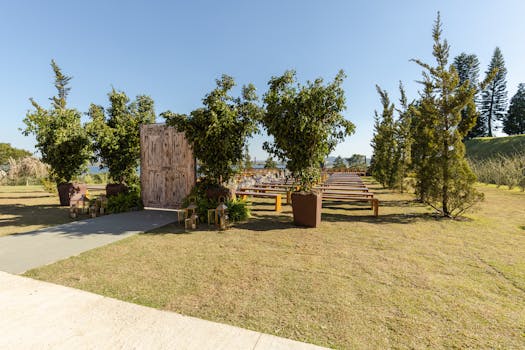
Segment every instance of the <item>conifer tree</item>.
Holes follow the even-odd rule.
[[[394,121],[394,104],[390,102],[390,99],[387,92],[376,85],[377,92],[380,96],[381,102],[383,109],[380,116],[376,110],[375,113],[374,134],[371,145],[373,149],[373,153],[372,176],[384,186],[389,187],[393,187],[397,180],[396,157],[395,122]]]
[[[506,134],[510,135],[514,135],[525,134],[525,84],[521,83],[518,87],[516,94],[512,97],[508,111],[503,120],[503,130]]]
[[[397,171],[397,175],[395,176],[396,182],[396,187],[399,187],[400,191],[404,192],[404,179],[406,178],[411,162],[411,150],[413,141],[411,133],[412,115],[412,106],[409,105],[402,82],[399,83],[400,97],[400,102],[401,109],[397,109],[399,116],[395,124],[396,156],[397,164],[395,167]]]
[[[477,87],[479,84],[479,67],[480,65],[478,57],[474,54],[461,53],[460,55],[456,56],[453,63],[457,71],[459,79],[459,86],[467,81],[469,81],[470,86]],[[477,118],[475,126],[467,133],[466,139],[470,139],[474,137],[478,137],[487,135],[487,121],[481,113]],[[466,110],[462,110],[462,119],[468,120],[468,116],[470,112]],[[478,94],[476,94],[475,100],[478,101]]]
[[[492,137],[496,121],[502,120],[506,112],[507,106],[506,75],[507,70],[506,70],[503,56],[499,47],[496,47],[487,71],[487,77],[495,71],[495,77],[485,88],[482,93],[481,108],[481,113],[482,117],[487,123],[487,132],[486,136]]]
[[[449,46],[446,40],[441,40],[442,28],[439,12],[433,30],[433,55],[436,60],[436,66],[432,66],[416,59],[412,60],[424,68],[422,84],[424,89],[418,105],[415,109],[416,117],[416,132],[415,139],[426,146],[417,152],[415,168],[418,185],[418,194],[421,199],[436,209],[445,217],[456,217],[469,208],[482,198],[482,194],[478,193],[473,186],[476,179],[465,158],[465,147],[462,141],[470,129],[474,126],[476,118],[474,99],[477,89],[466,82],[460,85],[458,73],[453,65],[448,66]],[[466,119],[462,119],[461,110],[467,110]]]

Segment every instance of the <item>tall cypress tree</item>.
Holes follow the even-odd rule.
[[[397,161],[396,169],[398,173],[396,177],[397,185],[402,193],[404,190],[404,181],[411,163],[411,150],[413,141],[411,133],[412,115],[412,106],[409,105],[404,88],[401,82],[399,84],[400,98],[399,102],[402,109],[397,109],[399,116],[395,123],[396,154],[395,158]]]
[[[457,71],[459,79],[459,85],[460,85],[468,81],[470,86],[477,87],[479,83],[479,67],[480,65],[478,57],[474,54],[461,53],[461,54],[455,57],[453,64]],[[488,134],[487,129],[487,121],[484,117],[484,115],[479,114],[477,118],[475,126],[467,133],[466,139],[470,139],[474,137],[486,136]],[[461,112],[462,116],[462,120],[468,120],[469,111],[464,110]],[[478,95],[477,93],[474,100],[478,101]]]
[[[373,149],[373,153],[372,176],[384,186],[393,187],[396,182],[396,178],[397,172],[395,168],[398,162],[395,160],[396,154],[394,111],[395,108],[393,103],[391,103],[387,92],[376,85],[377,92],[380,96],[381,102],[383,109],[380,116],[375,110],[375,122],[374,126],[375,130],[371,145]]]
[[[521,83],[518,87],[518,90],[514,96],[512,97],[508,111],[503,120],[503,130],[506,134],[511,135],[525,134],[525,84]]]
[[[507,72],[503,56],[499,47],[496,47],[487,71],[487,76],[496,71],[495,77],[485,88],[482,93],[481,108],[481,114],[487,123],[487,132],[486,136],[492,137],[496,121],[502,120],[506,112],[507,106],[506,75]]]
[[[448,66],[449,46],[446,40],[441,40],[442,28],[439,12],[433,30],[433,55],[436,60],[436,66],[432,66],[419,60],[413,60],[425,69],[422,82],[424,89],[418,106],[415,110],[417,118],[417,133],[415,140],[423,140],[428,145],[422,150],[426,153],[419,152],[415,168],[418,184],[419,194],[423,200],[436,209],[445,217],[455,217],[465,211],[482,198],[482,194],[478,193],[473,186],[476,179],[465,158],[465,147],[462,140],[475,123],[475,96],[477,89],[466,82],[460,85],[457,71],[453,65]],[[467,119],[462,119],[461,110],[467,110]]]

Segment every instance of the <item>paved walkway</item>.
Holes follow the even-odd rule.
[[[81,220],[67,224],[61,225],[21,234],[17,234],[0,237],[0,271],[18,274],[22,273],[30,269],[49,264],[81,253],[88,250],[117,241],[137,233],[149,231],[177,220],[177,214],[171,211],[153,210],[143,210],[139,211],[109,215],[91,219]]]
[[[227,350],[243,349],[258,350],[268,349],[277,350],[311,350],[323,348],[257,332],[133,304],[66,287],[0,272],[0,349],[150,349]]]

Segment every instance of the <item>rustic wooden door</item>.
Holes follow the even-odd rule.
[[[189,194],[195,182],[195,159],[192,150],[183,133],[177,132],[175,128],[160,124],[141,125],[140,133],[141,153],[141,167],[140,171],[142,199],[145,207],[166,208],[181,208],[183,199]]]

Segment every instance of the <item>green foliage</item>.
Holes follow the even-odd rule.
[[[525,135],[516,135],[512,136],[487,138],[487,137],[470,139],[465,142],[467,157],[472,160],[480,160],[502,156],[510,157],[521,152],[525,149]]]
[[[346,169],[346,165],[344,159],[340,156],[339,156],[334,160],[333,167],[335,169]]]
[[[277,168],[277,164],[275,160],[271,157],[268,157],[265,162],[264,167],[266,169],[273,169]]]
[[[262,110],[256,103],[257,99],[255,87],[251,84],[242,88],[242,97],[234,97],[230,95],[230,91],[235,85],[234,79],[224,74],[221,79],[216,81],[217,87],[204,97],[203,101],[204,107],[192,111],[189,116],[168,111],[161,114],[168,124],[184,132],[187,139],[193,147],[194,154],[200,162],[200,171],[211,183],[218,184],[226,183],[238,170],[238,166],[244,158],[244,150],[247,143],[247,138],[257,131],[257,121],[260,117]]]
[[[47,110],[43,108],[32,99],[30,100],[35,110],[27,113],[24,121],[26,128],[21,132],[26,136],[33,134],[36,138],[36,147],[42,155],[42,161],[50,166],[52,178],[58,183],[68,182],[75,176],[80,174],[84,169],[91,154],[89,138],[81,123],[81,112],[66,107],[66,99],[70,88],[67,86],[71,78],[64,75],[53,60],[51,64],[55,73],[55,86],[57,90],[57,96],[52,97],[53,104],[52,108]]]
[[[248,205],[245,201],[238,199],[234,200],[226,201],[228,215],[231,222],[240,222],[248,220],[250,216],[250,211]]]
[[[525,134],[525,84],[521,83],[518,87],[516,94],[512,97],[509,108],[507,113],[503,119],[503,130],[506,134],[510,135],[514,135]]]
[[[492,74],[494,77],[482,92],[481,111],[482,118],[487,122],[487,134],[478,136],[493,136],[494,123],[499,120],[503,119],[506,112],[507,106],[506,75],[507,71],[505,67],[505,63],[500,48],[496,47],[487,71],[487,78]]]
[[[459,79],[459,85],[461,85],[468,81],[471,87],[477,87],[479,79],[479,67],[480,65],[479,60],[475,54],[470,54],[462,53],[455,57],[453,64],[457,71]],[[465,138],[470,139],[474,137],[485,136],[487,133],[487,122],[483,115],[478,115],[476,123],[472,129],[470,130]],[[472,112],[465,110],[461,111],[463,120],[469,120],[468,115]],[[477,100],[478,93],[476,93],[475,100]]]
[[[17,160],[21,158],[32,156],[30,152],[22,149],[18,149],[14,147],[11,146],[10,143],[0,143],[0,165],[4,165],[8,163],[10,158]]]
[[[124,92],[119,92],[114,89],[108,94],[110,106],[107,110],[100,106],[91,104],[88,114],[92,120],[85,126],[94,144],[95,156],[93,160],[100,160],[102,167],[108,167],[110,179],[118,183],[130,185],[138,182],[137,168],[140,160],[140,125],[155,123],[154,101],[149,97],[143,95],[137,96],[136,101],[131,102]]]
[[[375,132],[371,143],[373,150],[372,176],[384,186],[392,188],[397,182],[397,166],[398,162],[397,141],[395,137],[396,128],[395,126],[394,113],[395,105],[391,103],[387,92],[376,85],[377,92],[380,96],[381,102],[383,109],[380,117],[379,112],[375,111],[374,126]]]
[[[122,192],[117,195],[112,196],[108,197],[107,202],[107,209],[109,213],[117,213],[143,209],[143,204],[139,192],[135,190],[132,190],[127,192]]]
[[[45,191],[51,194],[58,195],[56,183],[48,178],[43,178],[39,180],[42,186],[43,186]]]
[[[338,73],[333,82],[323,85],[323,78],[317,78],[313,83],[309,81],[304,85],[296,83],[296,71],[287,71],[281,76],[272,78],[269,82],[269,90],[264,97],[266,112],[262,119],[267,132],[274,138],[273,143],[265,142],[263,148],[268,152],[286,163],[287,167],[299,182],[302,190],[309,191],[320,176],[320,166],[328,154],[335,149],[336,145],[346,137],[354,132],[355,126],[349,121],[345,120],[342,111],[346,108],[344,91],[341,85],[345,76],[343,70]]]
[[[417,181],[417,192],[420,198],[439,211],[445,217],[456,217],[482,199],[482,194],[473,189],[476,178],[464,157],[465,149],[462,141],[476,121],[475,104],[474,98],[478,90],[467,81],[460,85],[457,71],[453,65],[448,66],[449,48],[447,41],[441,39],[441,23],[439,13],[433,31],[433,55],[436,60],[436,66],[431,66],[418,60],[413,60],[425,69],[422,84],[424,88],[418,106],[414,108],[415,116],[414,120],[416,133],[414,137],[416,143],[414,148],[418,150],[413,158]],[[463,117],[461,111],[468,111]]]

